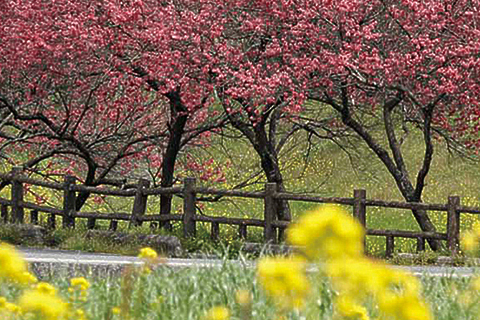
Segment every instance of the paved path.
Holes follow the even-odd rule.
[[[119,274],[124,267],[133,264],[141,265],[143,263],[136,257],[110,254],[92,253],[73,251],[46,249],[18,248],[22,253],[27,261],[30,262],[33,270],[39,277],[46,277],[51,276],[56,277],[60,275],[73,276],[80,274],[115,276]],[[395,266],[398,268],[407,270],[418,276],[424,275],[429,276],[468,277],[480,270],[480,268],[466,267],[430,266]],[[172,268],[201,267],[220,267],[226,262],[216,259],[166,259],[161,266]],[[244,261],[232,260],[228,262],[244,265],[247,267],[254,267],[254,261]]]

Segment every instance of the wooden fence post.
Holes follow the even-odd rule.
[[[265,224],[264,229],[264,236],[265,242],[270,242],[274,243],[276,238],[276,233],[274,228],[272,224],[276,216],[275,207],[276,209],[274,195],[277,189],[276,183],[266,183],[265,186],[264,210],[264,220]]]
[[[212,222],[211,225],[211,234],[210,236],[211,240],[216,241],[218,240],[219,236],[219,223],[217,222]]]
[[[1,207],[1,219],[3,223],[8,223],[8,206],[4,204],[2,204]]]
[[[362,190],[354,190],[354,198],[353,211],[353,215],[362,226],[366,229],[366,206],[365,202],[366,196],[366,190],[360,189]],[[365,252],[366,252],[366,234],[364,237],[363,243]]]
[[[194,178],[189,177],[184,179],[183,194],[183,228],[185,237],[190,237],[195,236],[196,232],[196,223],[194,219],[195,214],[196,210],[195,205],[196,202],[195,185],[196,182]]]
[[[460,214],[457,209],[460,204],[460,198],[457,196],[448,196],[447,213],[447,242],[448,248],[453,256],[454,255],[458,254],[459,248],[460,219]]]
[[[417,240],[417,247],[416,249],[417,253],[425,251],[425,245],[426,243],[425,238],[421,237],[418,237]]]
[[[76,210],[75,205],[76,199],[76,195],[75,191],[71,190],[71,186],[75,185],[76,181],[75,176],[66,175],[64,178],[64,190],[63,209],[63,213],[62,228],[75,228],[75,216]]]
[[[88,218],[87,221],[87,229],[90,230],[95,229],[96,223],[96,219],[94,218]]]
[[[141,178],[143,179],[139,179],[137,186],[136,193],[134,200],[134,203],[132,209],[132,216],[131,225],[136,226],[141,226],[143,222],[138,219],[139,217],[144,215],[146,210],[148,196],[143,194],[143,188],[147,188],[150,186],[150,182],[148,180]]]
[[[247,225],[243,224],[240,224],[239,227],[239,239],[242,240],[246,240],[247,236]]]
[[[284,242],[286,238],[286,228],[284,227],[280,227],[278,228],[278,232],[277,239],[278,243]]]
[[[386,249],[385,256],[386,258],[390,258],[393,256],[394,250],[394,236],[388,235],[390,236],[386,236]]]
[[[52,213],[48,216],[47,221],[47,228],[51,230],[55,230],[56,224],[56,215]]]
[[[34,225],[38,225],[38,211],[36,210],[31,210],[30,215],[30,223]]]
[[[24,210],[20,203],[23,202],[23,184],[19,181],[14,178],[20,177],[22,173],[23,169],[22,167],[12,167],[12,172],[13,176],[11,189],[12,211],[12,223],[24,223]]]
[[[116,231],[118,226],[118,222],[117,220],[113,220],[113,218],[110,222],[109,229],[109,231]]]

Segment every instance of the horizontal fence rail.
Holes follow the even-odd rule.
[[[298,201],[347,205],[352,207],[353,215],[366,229],[366,235],[386,237],[386,255],[390,257],[394,253],[395,238],[409,238],[417,240],[417,251],[425,250],[425,241],[431,239],[446,241],[448,248],[454,256],[459,250],[459,229],[461,213],[480,214],[480,208],[460,205],[460,197],[448,197],[447,204],[434,204],[366,199],[366,190],[354,190],[352,198],[295,194],[286,192],[277,192],[277,186],[273,183],[266,183],[264,191],[253,192],[234,190],[221,190],[197,186],[194,178],[186,178],[183,185],[165,188],[150,188],[150,182],[142,178],[132,188],[127,190],[102,188],[90,186],[77,185],[74,177],[65,175],[63,183],[47,182],[33,179],[23,176],[21,168],[15,167],[9,174],[0,174],[0,179],[11,184],[11,199],[0,198],[1,213],[0,222],[24,223],[25,209],[30,210],[30,223],[38,224],[38,213],[48,213],[47,227],[55,228],[56,216],[62,217],[62,227],[74,228],[76,219],[88,219],[87,227],[93,229],[97,220],[110,220],[110,230],[117,230],[118,221],[127,221],[135,227],[145,222],[151,222],[151,227],[172,222],[180,222],[183,227],[183,232],[186,237],[196,236],[196,222],[209,223],[211,226],[211,239],[218,239],[221,224],[237,226],[239,237],[243,239],[247,238],[247,227],[260,227],[264,229],[264,242],[275,242],[283,239],[284,231],[289,225],[290,221],[276,220],[276,202],[280,200],[289,201]],[[425,210],[447,212],[447,233],[401,230],[384,230],[368,229],[366,223],[367,207],[377,207],[416,210]],[[208,195],[257,199],[264,199],[264,219],[205,216],[197,214],[196,204],[198,194]],[[75,207],[76,197],[79,192],[87,192],[93,194],[133,198],[132,212],[116,213],[78,212]],[[24,201],[25,184],[63,191],[63,208],[47,207]],[[157,195],[176,195],[183,198],[183,214],[168,214],[146,215],[148,197]]]

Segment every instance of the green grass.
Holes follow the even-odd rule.
[[[179,319],[186,320],[201,319],[208,309],[218,305],[226,306],[232,310],[232,320],[240,319],[240,307],[235,301],[235,292],[240,289],[248,290],[253,295],[252,312],[252,320],[275,319],[275,305],[264,293],[255,279],[255,270],[226,262],[220,268],[196,268],[174,269],[161,266],[147,277],[134,277],[134,285],[130,289],[132,319]],[[479,310],[475,305],[480,297],[478,293],[467,291],[470,278],[440,278],[422,277],[423,294],[433,313],[436,320],[448,320],[477,319]],[[112,316],[111,309],[120,305],[122,300],[121,279],[114,277],[92,279],[87,302],[75,304],[85,309],[89,320],[112,319],[119,319],[119,316]],[[313,295],[309,298],[305,311],[301,313],[291,313],[287,319],[332,319],[332,300],[336,293],[330,289],[327,279],[312,276]],[[0,296],[4,296],[13,302],[19,294],[18,289],[10,285],[1,285]],[[51,281],[60,291],[60,295],[67,299],[68,279],[55,277]],[[373,304],[370,308],[371,315],[377,313]]]
[[[307,140],[304,134],[297,134],[282,150],[280,160],[287,190],[291,192],[313,194],[324,196],[353,197],[353,189],[366,189],[368,199],[404,201],[393,179],[383,164],[362,141],[355,141],[355,149],[350,149],[351,158],[330,141],[314,141],[307,158]],[[427,178],[422,200],[427,203],[446,203],[449,195],[459,195],[463,205],[480,207],[480,176],[479,163],[468,160],[449,152],[445,144],[440,140],[434,140],[435,148],[433,161]],[[228,161],[233,164],[225,169],[227,183],[214,185],[218,188],[231,188],[259,171],[260,161],[247,142],[242,140],[229,141],[222,138],[212,141],[212,146],[206,150],[191,150],[189,154],[200,159],[214,157],[219,167]],[[367,227],[377,229],[420,230],[410,210],[367,207]],[[223,198],[220,202],[202,204],[203,214],[238,217],[263,218],[263,204],[261,200]],[[416,175],[422,164],[424,148],[421,132],[410,126],[409,134],[402,145],[402,149],[411,180],[415,181]],[[367,237],[367,249],[373,256],[383,256],[385,252],[385,237]],[[289,201],[294,220],[303,213],[314,208],[317,204],[295,201]],[[416,252],[416,240],[397,238],[395,242],[397,252]],[[446,212],[428,212],[439,232],[446,232]],[[469,229],[475,221],[480,221],[476,215],[461,214],[461,232]],[[262,190],[264,181],[261,174],[259,179],[250,185],[246,190]],[[380,130],[374,134],[382,140],[384,133]]]

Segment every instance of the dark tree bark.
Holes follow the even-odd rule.
[[[405,92],[401,91],[397,92],[396,96],[386,101],[383,107],[383,119],[389,146],[392,156],[373,138],[364,126],[353,117],[346,87],[345,84],[342,88],[342,98],[340,103],[325,93],[325,98],[319,99],[315,99],[333,107],[341,116],[342,122],[359,136],[377,156],[383,163],[396,182],[397,186],[405,200],[409,202],[422,202],[421,196],[424,186],[424,182],[430,168],[433,154],[433,145],[431,139],[431,123],[433,111],[435,106],[444,96],[440,96],[428,105],[421,108],[423,115],[423,127],[425,147],[425,152],[422,167],[417,175],[417,182],[415,188],[411,181],[404,161],[400,146],[395,135],[394,125],[391,116],[393,110],[401,103],[404,98]],[[414,216],[422,231],[436,232],[435,227],[425,210],[411,210]],[[442,248],[442,244],[440,240],[429,239],[428,242],[432,250],[436,251]]]
[[[278,155],[272,140],[268,139],[266,134],[265,125],[257,125],[254,130],[256,143],[255,143],[254,147],[261,160],[261,166],[265,174],[267,181],[272,183],[276,183],[278,192],[285,192],[285,187],[278,161]],[[279,220],[291,220],[291,215],[288,201],[276,201],[277,216]],[[272,121],[278,121],[273,119],[272,119]]]
[[[281,147],[283,142],[276,145],[277,125],[280,118],[280,110],[272,107],[270,112],[266,112],[258,122],[253,125],[244,121],[240,115],[236,114],[230,114],[229,119],[232,126],[241,132],[247,138],[254,148],[261,161],[261,166],[268,182],[277,183],[277,191],[281,192],[285,191],[285,187],[278,160],[278,152]],[[291,221],[291,215],[288,201],[284,200],[276,201],[277,209],[277,219]],[[268,134],[267,133],[267,121],[269,121]]]
[[[169,100],[170,110],[170,117],[168,131],[168,140],[166,149],[163,156],[162,166],[161,187],[171,187],[174,182],[174,176],[175,164],[179,153],[182,147],[182,140],[189,115],[187,108],[182,104],[179,90],[166,93],[165,96]],[[172,202],[172,195],[161,195],[160,200],[160,214],[170,214]],[[160,83],[154,79],[147,79],[146,82],[153,90],[158,91],[160,87]],[[145,78],[148,74],[144,69],[138,66],[132,67],[139,77]],[[163,222],[160,226],[171,230],[171,224],[168,222]]]
[[[182,105],[179,93],[177,92],[172,92],[167,94],[170,104],[170,111],[169,136],[166,150],[163,157],[162,166],[161,187],[171,187],[174,182],[174,174],[175,164],[180,150],[182,146],[182,138],[188,118],[188,110]],[[160,202],[160,214],[170,214],[171,210],[172,199],[172,195],[161,195]],[[169,222],[162,225],[167,228],[171,228]]]

